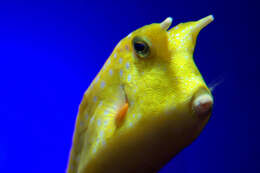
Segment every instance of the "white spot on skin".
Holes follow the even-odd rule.
[[[114,55],[114,58],[118,57],[117,56],[116,52]]]
[[[111,62],[110,57],[107,61],[107,65],[109,65]]]
[[[104,125],[107,125],[108,124],[108,120],[105,120],[104,123]]]
[[[94,115],[90,120],[90,124],[92,124],[94,120]]]
[[[102,125],[101,124],[101,120],[98,120],[97,123],[98,126]]]
[[[80,127],[81,127],[85,124],[83,122],[80,122]]]
[[[109,73],[112,77],[113,74],[113,70],[111,69],[110,68]]]
[[[88,119],[89,116],[88,113],[86,113],[85,118],[86,119]]]
[[[134,117],[132,118],[135,118],[135,114],[131,115]]]
[[[103,89],[105,86],[105,82],[103,80],[100,85],[101,88]]]
[[[120,58],[119,61],[120,65],[122,62],[122,58]]]
[[[103,105],[103,101],[101,101],[98,106],[99,106],[99,107]]]
[[[131,80],[131,75],[129,74],[127,79],[129,83]]]
[[[95,153],[97,148],[96,149],[96,145],[93,150],[94,154]]]
[[[126,64],[126,69],[129,69],[130,65],[128,61]]]
[[[99,136],[101,137],[99,138],[103,138],[104,134],[104,131],[101,131]]]
[[[121,78],[123,74],[123,71],[121,69],[120,72],[119,71]]]
[[[100,77],[98,75],[95,80],[95,82],[99,82],[98,81]]]
[[[133,125],[132,121],[131,123],[130,121],[129,126],[132,127]]]
[[[95,102],[97,101],[97,97],[95,95],[93,98],[94,103]]]

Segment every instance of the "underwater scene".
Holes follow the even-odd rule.
[[[1,85],[1,105],[0,172],[11,173],[15,172],[36,173],[46,172],[87,173],[192,173],[246,172],[255,173],[260,172],[259,158],[260,150],[258,105],[259,101],[259,74],[258,42],[257,38],[258,24],[257,4],[244,1],[171,1],[167,0],[157,1],[50,1],[4,1],[0,3],[0,11],[1,21],[0,25]]]

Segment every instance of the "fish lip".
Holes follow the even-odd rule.
[[[191,101],[191,107],[193,114],[199,118],[199,119],[203,119],[207,118],[211,115],[213,107],[214,101],[213,102],[213,97],[209,89],[205,87],[200,87],[195,93]]]
[[[212,110],[213,100],[209,94],[204,94],[202,95],[201,95],[194,99],[193,104],[193,109],[194,109],[196,114],[200,117],[204,117],[209,115]]]

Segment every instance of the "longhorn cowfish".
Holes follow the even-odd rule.
[[[117,173],[156,172],[178,153],[196,139],[208,121],[212,110],[213,98],[210,90],[207,86],[193,60],[193,54],[198,33],[214,19],[211,15],[200,20],[186,23],[181,23],[169,30],[173,18],[167,18],[161,23],[150,24],[136,30],[120,41],[115,48],[94,80],[86,91],[79,107],[67,171],[69,173]]]

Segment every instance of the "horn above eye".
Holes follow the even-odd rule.
[[[173,18],[169,17],[167,18],[160,24],[162,28],[163,29],[167,31],[168,27],[169,28],[172,23],[172,19]]]

